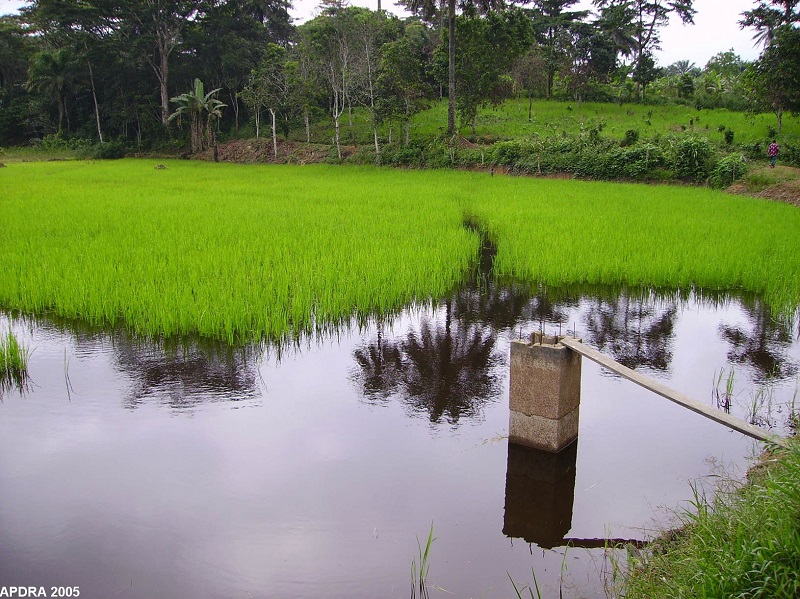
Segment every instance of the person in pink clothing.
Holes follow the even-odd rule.
[[[774,168],[775,166],[780,149],[778,144],[774,139],[770,145],[769,144],[768,151],[768,155],[770,158],[770,168]]]

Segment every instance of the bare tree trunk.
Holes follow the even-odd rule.
[[[238,134],[239,130],[239,116],[240,108],[238,102],[238,96],[233,90],[229,90],[229,94],[231,98],[231,104],[234,111],[235,119],[235,130]]]
[[[340,125],[339,116],[337,113],[334,117],[335,135],[335,141],[337,149],[338,157],[341,161],[342,155],[340,141]]]
[[[164,47],[159,39],[159,67],[157,70],[157,77],[159,81],[161,104],[161,118],[163,126],[168,128],[169,110],[168,77],[168,62],[169,54],[167,48]]]
[[[260,110],[255,109],[255,114],[256,136],[256,138],[259,138],[260,134],[260,120],[261,115]]]
[[[456,47],[455,43],[456,15],[456,0],[448,0],[448,52],[449,56],[448,65],[448,92],[449,96],[448,101],[448,135],[454,135],[455,131],[455,99],[456,95],[455,82],[455,55]]]
[[[376,160],[379,164],[380,162],[380,148],[378,134],[377,127],[373,126],[374,145],[375,147],[376,156]]]
[[[310,143],[311,136],[310,131],[310,120],[309,115],[307,109],[304,113],[304,122],[306,133],[306,137],[307,143]]]
[[[410,128],[411,120],[410,105],[407,97],[406,99],[405,104],[405,117],[404,128],[405,140],[405,147],[408,147],[410,143]]]
[[[97,130],[100,143],[103,143],[103,138],[100,119],[98,102],[97,101],[96,92],[91,62],[87,60],[88,69],[89,69],[91,87],[94,104]]]
[[[58,104],[58,125],[57,134],[61,134],[63,129],[63,125],[65,109],[65,101],[59,93]]]
[[[277,142],[276,127],[276,114],[274,108],[269,108],[270,114],[271,114],[272,130],[273,150],[274,156],[277,160],[278,152]]]

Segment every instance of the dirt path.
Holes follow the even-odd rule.
[[[743,181],[739,181],[727,189],[728,192],[741,195],[746,195],[788,203],[800,207],[800,168],[779,165],[775,169],[771,169],[766,165],[751,170]]]

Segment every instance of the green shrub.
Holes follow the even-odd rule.
[[[487,154],[487,159],[492,165],[514,166],[521,160],[530,156],[535,153],[534,146],[529,142],[518,140],[500,142],[493,145]]]
[[[800,139],[794,138],[792,139],[784,139],[781,144],[781,149],[779,159],[780,161],[793,166],[800,166]]]
[[[712,187],[718,188],[727,187],[731,185],[746,174],[747,170],[747,164],[740,154],[732,154],[723,158],[717,162],[710,175],[710,183]]]
[[[678,178],[698,182],[707,179],[711,170],[714,151],[708,139],[690,135],[679,138],[673,145],[673,167]]]
[[[88,153],[90,158],[103,160],[116,159],[120,159],[124,157],[126,152],[126,148],[121,142],[111,141],[97,144],[90,149]]]
[[[627,146],[631,146],[637,143],[639,139],[639,130],[630,129],[626,130],[624,139],[621,145]]]
[[[37,146],[42,150],[46,152],[60,152],[74,150],[84,151],[92,147],[92,141],[84,138],[72,138],[68,139],[58,134],[45,135],[41,140],[33,140],[32,145]]]
[[[734,138],[734,131],[728,129],[724,131],[724,135],[725,143],[730,146],[733,142]]]
[[[576,175],[601,179],[650,179],[654,170],[667,166],[663,151],[657,146],[653,144],[640,144],[626,148],[614,147],[597,150],[599,151],[584,153],[575,170]]]

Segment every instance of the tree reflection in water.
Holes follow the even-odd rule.
[[[599,297],[590,299],[583,323],[585,331],[585,342],[601,351],[611,354],[615,360],[632,369],[643,367],[658,371],[668,371],[672,358],[671,346],[674,338],[674,327],[677,310],[677,300],[663,299],[657,300],[652,296],[619,294],[614,297]]]
[[[403,337],[389,341],[380,330],[375,340],[356,349],[353,354],[358,367],[353,377],[367,401],[386,401],[395,396],[418,413],[426,413],[432,422],[438,422],[443,418],[454,425],[461,416],[473,416],[496,395],[503,375],[496,367],[505,363],[505,356],[496,351],[497,337],[502,333],[512,334],[519,328],[529,330],[557,326],[567,331],[571,314],[581,309],[587,343],[612,354],[620,362],[632,368],[643,366],[656,370],[668,370],[672,356],[671,346],[678,299],[658,299],[649,294],[627,294],[621,291],[598,290],[584,287],[557,291],[514,283],[503,284],[480,278],[453,294],[439,306],[440,320],[424,319],[417,329],[408,331]]]
[[[352,354],[358,366],[352,377],[367,400],[385,402],[395,395],[415,413],[424,413],[433,422],[445,421],[455,425],[461,417],[477,416],[485,404],[497,397],[504,374],[497,368],[505,364],[505,356],[496,350],[498,334],[512,331],[519,325],[533,320],[566,323],[568,318],[566,307],[578,305],[576,299],[554,302],[540,289],[518,284],[497,285],[484,277],[479,277],[438,305],[437,316],[423,319],[418,327],[395,339],[387,339],[380,329],[376,339],[356,349]]]
[[[124,334],[115,340],[113,349],[115,366],[133,380],[124,405],[132,410],[147,401],[154,400],[174,410],[184,410],[206,402],[236,402],[251,399],[260,395],[258,387],[258,354],[253,348],[228,346],[221,343],[198,339],[182,341],[178,344],[162,344],[132,339]]]
[[[355,350],[354,357],[359,367],[355,375],[364,396],[371,401],[386,401],[397,392],[412,411],[426,414],[432,422],[446,421],[454,425],[463,416],[474,416],[485,402],[496,396],[499,389],[499,378],[493,369],[504,362],[502,356],[495,351],[496,336],[492,330],[479,324],[465,324],[453,319],[453,303],[449,299],[444,306],[445,315],[444,324],[429,318],[424,319],[417,330],[411,330],[403,337],[388,341],[380,331],[376,340]]]
[[[721,324],[719,330],[721,338],[728,342],[730,346],[727,356],[731,363],[750,366],[754,371],[754,379],[758,382],[789,378],[797,373],[797,366],[791,361],[788,352],[792,342],[792,329],[789,323],[779,321],[771,315],[768,309],[760,300],[753,298],[745,298],[742,302],[742,308],[749,322],[749,329],[744,326]]]

